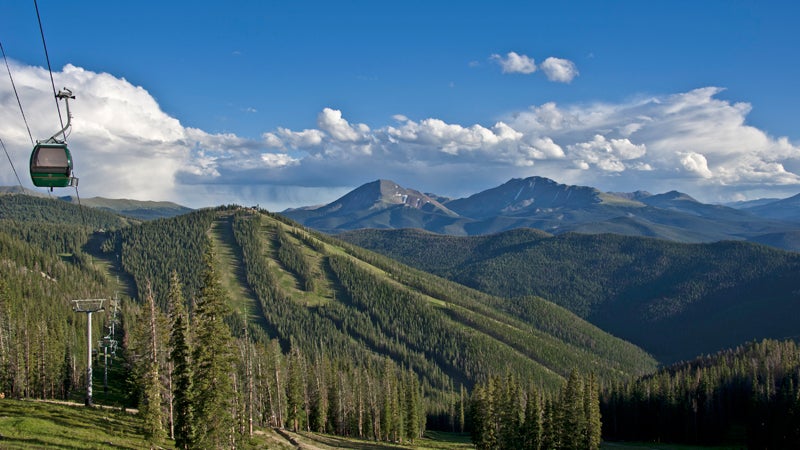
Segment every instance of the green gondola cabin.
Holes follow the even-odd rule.
[[[38,187],[67,187],[71,185],[73,164],[71,155],[66,143],[56,143],[47,142],[36,144],[31,155],[30,162],[30,174],[34,185]]]

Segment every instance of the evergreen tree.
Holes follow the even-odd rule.
[[[287,409],[286,426],[295,432],[299,431],[301,427],[304,396],[303,375],[303,366],[302,355],[293,340],[288,363],[288,379],[286,385],[286,395]]]
[[[557,406],[551,398],[548,398],[545,402],[542,423],[542,428],[541,449],[560,449],[561,424],[558,419]]]
[[[195,423],[197,427],[197,446],[204,448],[222,448],[230,445],[229,439],[233,432],[232,408],[234,392],[231,377],[233,358],[231,349],[232,337],[224,318],[228,312],[226,295],[222,289],[214,265],[214,252],[209,242],[204,257],[205,268],[202,277],[203,281],[196,307],[194,326],[196,333],[193,358],[194,366],[194,405]]]
[[[562,449],[569,450],[583,450],[586,433],[586,422],[584,410],[583,385],[577,371],[573,370],[570,374],[562,394],[561,405],[562,423],[560,440]]]
[[[146,309],[148,317],[149,330],[148,337],[148,354],[145,358],[145,363],[147,368],[143,378],[143,387],[142,391],[143,397],[139,411],[143,421],[144,435],[152,445],[157,445],[164,439],[164,431],[162,423],[161,396],[161,387],[158,366],[158,351],[155,301],[148,284],[146,298],[147,302]]]
[[[541,440],[541,432],[540,413],[538,393],[532,386],[528,392],[525,406],[524,421],[522,425],[521,438],[522,448],[535,450],[540,448]]]
[[[7,331],[7,324],[10,322],[7,316],[10,304],[9,291],[7,283],[4,278],[0,278],[0,393],[5,393],[7,384],[8,370],[8,347],[9,337]]]
[[[466,428],[466,395],[467,397],[465,385],[461,384],[460,387],[460,395],[458,407],[458,427],[457,432],[463,432]]]
[[[473,391],[470,412],[471,410],[472,428],[472,439],[477,449],[494,449],[499,448],[496,424],[497,421],[494,401],[495,391],[495,378],[491,377],[486,385],[477,385]]]
[[[585,426],[585,439],[581,447],[588,450],[598,450],[600,445],[602,428],[599,395],[599,390],[594,373],[590,373],[588,378],[584,384],[584,404]]]
[[[521,389],[512,373],[508,371],[504,382],[496,384],[498,389],[497,408],[498,437],[501,448],[512,449],[520,447],[521,412],[523,412],[521,401]]]
[[[405,392],[405,437],[412,442],[417,438],[421,436],[421,428],[420,423],[423,418],[420,405],[420,390],[419,381],[413,370],[409,369],[404,379],[404,383],[406,387]]]
[[[170,358],[174,367],[173,374],[174,436],[176,447],[180,449],[189,449],[195,447],[195,432],[193,406],[193,400],[192,367],[190,357],[191,353],[189,329],[189,319],[177,272],[173,270],[170,281],[168,301],[171,324],[170,349]]]

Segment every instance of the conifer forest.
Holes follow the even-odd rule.
[[[800,350],[794,341],[763,340],[666,367],[637,346],[609,334],[567,310],[539,297],[509,298],[487,294],[410,267],[263,210],[231,205],[145,222],[94,209],[22,195],[2,195],[0,203],[0,391],[7,398],[83,401],[87,380],[87,316],[73,311],[72,299],[106,299],[105,309],[93,314],[92,340],[114,343],[110,363],[121,369],[109,381],[121,396],[104,398],[108,406],[138,410],[143,434],[153,446],[183,448],[245,448],[256,429],[271,428],[413,445],[428,429],[469,434],[476,449],[598,449],[603,440],[682,443],[704,445],[744,444],[756,448],[786,448],[800,440]],[[104,350],[94,341],[95,395],[103,391]]]

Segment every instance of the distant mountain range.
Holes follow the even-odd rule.
[[[565,185],[544,177],[531,177],[523,179],[512,179],[501,185],[464,198],[451,199],[402,187],[390,180],[378,180],[365,184],[328,205],[284,210],[282,214],[311,228],[330,233],[367,228],[384,229],[417,228],[441,234],[460,236],[491,234],[518,228],[534,228],[553,234],[576,232],[589,234],[610,233],[633,236],[646,236],[691,243],[727,240],[744,240],[762,243],[790,250],[800,250],[800,195],[786,199],[744,203],[732,206],[704,204],[683,193],[675,191],[655,195],[642,191],[630,193],[606,193],[592,187]]]
[[[193,211],[193,209],[171,202],[161,201],[145,201],[126,199],[110,199],[102,197],[81,198],[79,202],[76,196],[67,195],[55,197],[66,202],[103,210],[139,220],[149,220],[179,216]],[[47,194],[15,186],[9,187],[0,187],[0,195],[7,194],[23,194],[35,197],[48,198]]]
[[[341,233],[336,237],[412,266],[493,295],[509,298],[522,310],[531,296],[541,297],[566,308],[607,332],[636,344],[665,364],[736,346],[748,341],[765,338],[785,339],[800,337],[800,325],[795,318],[800,292],[797,274],[800,269],[800,254],[739,241],[696,244],[679,243],[658,239],[608,234],[597,235],[565,233],[556,236],[534,229],[518,229],[485,236],[448,236],[417,230],[389,230],[363,229]]]

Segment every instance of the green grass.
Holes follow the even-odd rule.
[[[6,450],[27,449],[105,449],[109,448],[136,449],[150,448],[150,444],[140,435],[141,423],[137,415],[114,408],[88,407],[75,404],[22,400],[0,399],[0,449]],[[467,434],[436,432],[426,432],[425,437],[407,445],[403,445],[309,433],[294,433],[269,429],[256,429],[253,438],[238,443],[238,448],[251,449],[299,449],[292,441],[307,449],[432,449],[455,450],[474,448]],[[164,448],[173,448],[173,441],[166,440],[160,444]]]
[[[286,431],[280,432],[289,437],[299,444],[299,448],[324,449],[352,449],[361,450],[374,449],[381,450],[414,449],[447,450],[474,449],[475,447],[471,442],[469,434],[427,431],[422,439],[417,439],[414,443],[400,444],[329,435],[302,432],[297,434]]]
[[[141,437],[139,420],[135,415],[115,409],[92,408],[71,404],[57,404],[34,401],[25,401],[1,399],[0,407],[0,449],[39,449],[44,448],[67,449],[96,449],[115,448],[134,449],[149,448],[149,444]]]
[[[215,266],[222,286],[229,296],[231,301],[231,307],[247,318],[249,322],[258,323],[264,321],[257,300],[244,281],[244,270],[241,266],[242,262],[241,255],[237,253],[238,249],[230,224],[226,218],[219,218],[213,223],[209,236],[213,242],[216,253]]]
[[[601,445],[601,450],[687,450],[743,450],[747,447],[743,445],[737,446],[696,446],[676,444],[631,442],[603,442]]]

